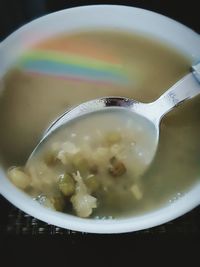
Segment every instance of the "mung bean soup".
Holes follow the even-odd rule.
[[[200,145],[199,141],[200,131],[199,121],[200,111],[200,98],[198,97],[173,111],[164,118],[161,124],[160,142],[156,156],[148,171],[142,176],[139,172],[139,162],[130,160],[134,156],[127,153],[125,158],[113,149],[127,149],[135,146],[134,133],[128,128],[110,123],[110,129],[98,129],[98,125],[91,117],[91,122],[81,128],[74,132],[72,127],[60,142],[54,142],[47,153],[37,162],[46,174],[42,177],[44,184],[39,184],[38,174],[25,165],[27,159],[41,137],[43,132],[54,119],[71,106],[99,97],[112,95],[129,97],[142,102],[150,102],[158,97],[173,84],[187,73],[191,64],[191,60],[164,44],[146,37],[111,31],[90,31],[77,34],[57,36],[39,43],[25,52],[2,79],[3,90],[0,96],[0,157],[4,166],[8,171],[8,176],[15,185],[46,206],[59,211],[74,214],[81,217],[112,218],[140,214],[153,210],[160,206],[170,202],[179,197],[191,187],[200,180],[199,176],[200,170],[199,157]],[[125,125],[129,119],[127,115],[120,124]],[[89,149],[93,151],[89,153],[86,149],[86,143]],[[101,138],[99,138],[97,131],[101,131]],[[103,117],[106,121],[111,119]],[[130,161],[126,161],[126,156]],[[101,163],[101,154],[103,159]]]

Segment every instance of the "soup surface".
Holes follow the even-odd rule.
[[[24,165],[28,157],[41,137],[43,132],[54,119],[72,105],[80,103],[90,99],[108,95],[125,96],[144,102],[149,102],[154,100],[179,79],[189,71],[190,60],[184,57],[177,52],[158,42],[139,36],[135,36],[124,33],[110,32],[102,32],[85,32],[68,36],[58,36],[38,44],[27,51],[22,56],[3,78],[2,92],[0,96],[0,158],[5,168],[15,165]],[[142,191],[142,197],[139,201],[131,195],[132,199],[127,195],[119,199],[114,193],[110,195],[110,199],[104,204],[98,206],[92,216],[125,216],[131,214],[142,213],[174,200],[200,180],[199,175],[200,171],[199,158],[200,145],[199,141],[200,129],[199,121],[200,111],[200,98],[198,97],[193,100],[174,110],[163,119],[161,126],[160,141],[158,151],[152,165],[144,175],[140,176],[139,185]]]

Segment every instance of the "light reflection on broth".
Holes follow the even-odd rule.
[[[41,67],[46,65],[32,64],[28,61],[31,57],[22,62],[7,73],[4,79],[4,91],[0,98],[0,156],[6,166],[15,165],[23,165],[47,126],[52,121],[69,107],[87,100],[108,95],[123,96],[128,97],[144,102],[150,102],[157,98],[167,89],[189,71],[190,61],[175,51],[157,42],[137,36],[132,36],[124,33],[106,32],[89,32],[70,36],[61,36],[44,42],[32,49],[39,51],[47,50],[53,52],[57,51],[67,54],[65,65],[64,74],[69,71],[70,75],[63,77],[55,72],[54,58],[50,58],[53,62],[52,68],[46,74]],[[176,109],[164,118],[161,125],[160,142],[157,155],[150,169],[141,180],[144,196],[142,201],[134,201],[130,204],[129,199],[118,203],[118,215],[123,215],[123,208],[127,207],[126,212],[135,214],[150,210],[168,201],[178,193],[182,193],[198,181],[200,171],[199,158],[200,144],[199,140],[200,132],[199,120],[200,114],[200,97],[193,100]],[[106,208],[98,211],[97,216],[110,215],[110,210]],[[96,66],[96,72],[90,72],[92,66]],[[110,202],[110,208],[115,203],[115,198]],[[106,83],[102,79],[104,73],[107,78]],[[116,80],[117,75],[122,77],[120,81]],[[47,59],[43,54],[43,61]],[[60,60],[57,56],[56,62]],[[85,72],[86,67],[89,72]]]

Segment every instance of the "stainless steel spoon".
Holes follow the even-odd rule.
[[[175,107],[179,106],[183,102],[200,94],[200,63],[192,66],[190,73],[185,76],[164,93],[158,99],[151,103],[142,103],[128,98],[122,97],[105,97],[98,99],[92,100],[81,104],[67,111],[63,114],[55,121],[51,125],[45,132],[41,140],[32,153],[29,158],[28,163],[41,147],[44,142],[56,131],[61,127],[65,126],[66,124],[80,116],[88,114],[95,111],[107,110],[109,112],[110,108],[119,108],[129,110],[135,116],[141,116],[146,119],[147,125],[149,122],[149,127],[154,128],[154,148],[151,152],[151,158],[150,162],[152,161],[155,155],[157,149],[159,138],[159,128],[160,122],[163,116]]]

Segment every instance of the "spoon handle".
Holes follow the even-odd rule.
[[[175,84],[168,90],[155,101],[151,103],[155,110],[156,107],[156,114],[160,116],[159,120],[174,107],[178,106],[185,101],[196,96],[200,93],[200,63],[198,63],[198,64],[192,67],[192,72]]]

